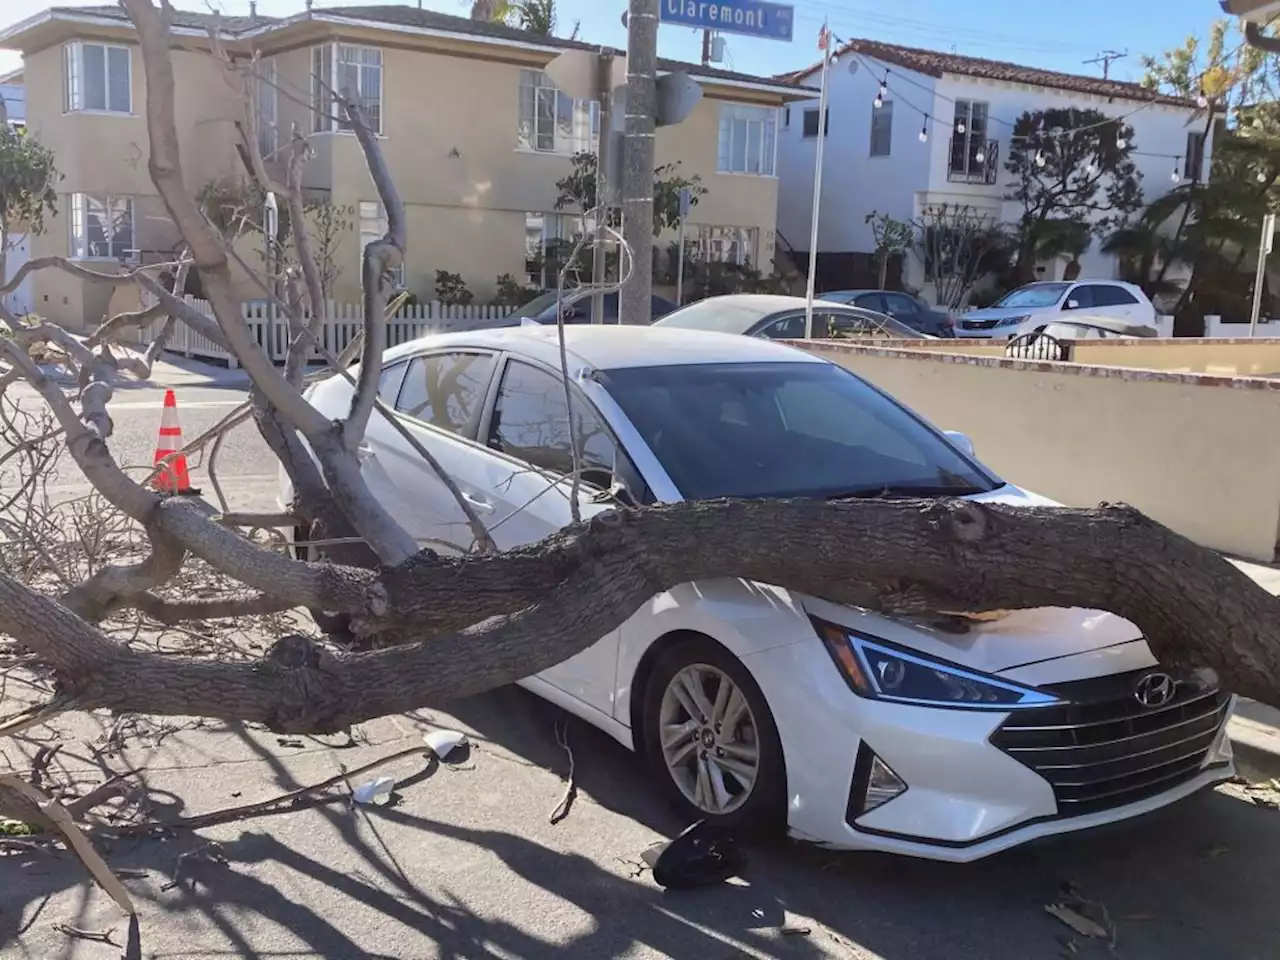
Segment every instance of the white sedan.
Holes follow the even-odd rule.
[[[1133,624],[1107,613],[1072,608],[1022,611],[960,630],[910,623],[766,584],[726,578],[680,585],[654,598],[586,651],[521,683],[642,754],[659,786],[685,815],[736,828],[787,827],[794,837],[842,849],[872,849],[952,861],[974,860],[1026,841],[1134,817],[1234,775],[1226,728],[1232,697],[1204,677],[1173,677],[1161,669]],[[962,437],[945,435],[842,367],[768,340],[683,330],[582,325],[565,329],[572,392],[584,462],[581,514],[610,510],[613,497],[640,505],[700,498],[927,496],[944,494],[1012,504],[1049,503],[999,479],[977,461]],[[448,471],[503,550],[540,540],[570,523],[570,431],[555,328],[526,327],[433,336],[395,348],[382,361],[381,395]],[[417,538],[469,550],[471,537],[456,502],[408,444],[376,414],[368,429],[362,472],[374,493]],[[324,413],[340,420],[349,410],[351,387],[337,376],[311,387],[309,398]]]
[[[1073,314],[1105,317],[1139,326],[1157,326],[1157,310],[1140,286],[1117,280],[1036,281],[1013,290],[991,307],[971,310],[961,315],[956,324],[955,336],[963,338],[1010,339],[1033,331],[1039,326],[1055,320],[1070,320]]]

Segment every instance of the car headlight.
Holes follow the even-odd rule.
[[[1042,707],[1062,702],[1059,698],[1042,690],[1010,682],[921,654],[816,618],[811,618],[817,632],[849,687],[855,694],[871,699],[922,706],[975,710],[1006,711]]]
[[[1008,317],[998,320],[996,327],[1007,327],[1019,325],[1031,317],[1029,315],[1019,315],[1021,316]]]

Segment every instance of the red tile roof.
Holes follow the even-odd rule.
[[[1050,88],[1109,98],[1154,102],[1183,107],[1196,107],[1195,101],[1150,90],[1135,83],[1064,73],[988,59],[935,51],[864,39],[854,39],[839,49],[838,55],[853,53],[934,77],[951,74]],[[820,63],[779,78],[799,83],[821,67]]]

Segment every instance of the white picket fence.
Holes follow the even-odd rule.
[[[488,305],[453,306],[433,302],[406,307],[386,320],[387,347],[395,346],[429,334],[469,329],[509,316],[513,308]],[[282,363],[289,349],[289,324],[277,310],[264,303],[242,304],[242,314],[256,341],[273,361]],[[320,332],[320,339],[324,349],[334,354],[341,353],[363,329],[363,311],[360,305],[329,302],[325,307]],[[239,365],[232,354],[184,324],[177,323],[165,350],[192,358],[224,362],[233,367]],[[151,343],[159,333],[163,322],[155,322],[136,331],[137,342],[141,347]],[[215,317],[207,301],[186,297],[187,302],[212,321]],[[320,349],[312,349],[312,360],[323,358]]]

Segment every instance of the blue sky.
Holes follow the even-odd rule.
[[[1157,53],[1180,42],[1190,32],[1204,33],[1221,10],[1216,0],[907,0],[792,0],[796,15],[796,37],[790,44],[729,36],[727,67],[748,73],[773,74],[803,66],[817,58],[816,35],[825,16],[837,37],[863,37],[1015,62],[1069,72],[1098,72],[1100,67],[1081,63],[1108,48],[1131,54],[1113,65],[1112,76],[1120,80],[1140,77],[1139,53]],[[625,31],[620,21],[626,0],[558,0],[561,33],[567,33],[579,19],[584,40],[625,47]],[[660,32],[660,53],[669,58],[697,61],[701,35],[686,28],[665,25]],[[50,0],[1,0],[0,23],[12,23],[51,5]],[[259,13],[280,16],[300,11],[304,0],[258,0]],[[461,15],[468,14],[471,0],[423,0],[424,7]],[[249,0],[211,0],[226,13],[246,14]],[[0,73],[19,64],[15,54],[0,53]],[[204,0],[175,0],[177,6],[198,10],[207,8]],[[315,6],[337,5],[344,0],[316,0]],[[348,6],[362,0],[345,0]]]

